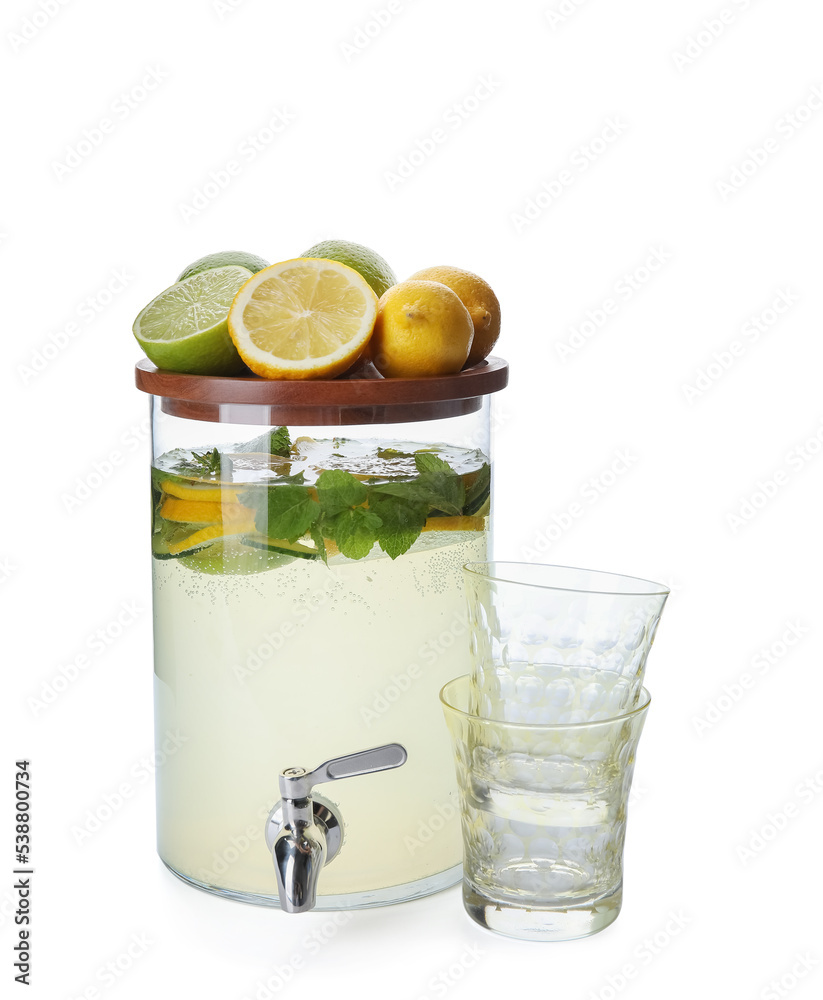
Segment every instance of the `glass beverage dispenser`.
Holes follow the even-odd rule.
[[[490,395],[506,386],[506,363],[493,357],[457,375],[422,379],[343,378],[330,381],[275,381],[176,374],[138,363],[136,385],[152,396],[152,519],[156,732],[158,747],[174,733],[180,745],[157,773],[158,851],[167,868],[192,885],[224,896],[293,910],[347,908],[402,902],[459,882],[461,853],[457,793],[447,732],[440,717],[439,688],[471,669],[462,565],[491,559]]]

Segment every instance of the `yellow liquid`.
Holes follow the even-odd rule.
[[[487,559],[487,530],[424,532],[410,551],[393,561],[375,549],[371,557],[356,561],[333,555],[327,567],[319,561],[296,559],[258,574],[196,573],[180,559],[154,559],[156,727],[158,745],[173,731],[186,741],[157,774],[159,854],[177,873],[218,889],[277,898],[275,872],[264,838],[265,820],[279,798],[278,773],[287,766],[315,767],[324,760],[389,742],[400,742],[408,751],[408,762],[399,769],[320,785],[318,795],[335,806],[344,826],[343,848],[320,876],[318,898],[382,890],[434,876],[458,865],[461,855],[456,782],[449,739],[437,696],[444,683],[471,670],[462,570],[464,562]]]

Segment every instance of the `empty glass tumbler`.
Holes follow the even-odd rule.
[[[628,801],[637,747],[651,697],[642,688],[634,706],[621,714],[595,721],[567,724],[524,724],[479,717],[470,713],[471,679],[466,675],[451,681],[441,690],[441,700],[452,740],[460,799],[464,858],[463,895],[465,910],[480,925],[510,937],[554,942],[589,936],[615,921],[622,903],[622,864]]]
[[[608,719],[634,704],[643,685],[645,665],[669,591],[665,586],[647,580],[605,572],[557,566],[498,561],[470,563],[465,567],[475,691],[472,711],[479,716],[529,724],[563,724]]]

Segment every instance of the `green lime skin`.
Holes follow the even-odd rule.
[[[177,281],[182,281],[198,273],[216,268],[232,265],[244,267],[253,274],[269,266],[269,262],[256,255],[241,251],[224,251],[205,255],[187,266],[178,276]]]
[[[396,274],[386,260],[368,247],[347,241],[334,239],[319,242],[299,256],[306,258],[329,259],[347,265],[362,275],[379,298],[384,292],[398,281]]]

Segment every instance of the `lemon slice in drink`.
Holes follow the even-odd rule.
[[[165,289],[138,314],[133,326],[134,335],[150,360],[160,368],[180,372],[209,375],[229,375],[242,373],[245,369],[228,333],[227,320],[229,309],[238,290],[253,275],[247,268],[239,266],[225,266],[198,273]]]
[[[245,283],[232,304],[228,318],[229,333],[242,359],[257,375],[272,379],[301,379],[332,378],[349,368],[361,355],[372,333],[377,313],[377,296],[364,278],[355,270],[339,262],[322,259],[295,258],[261,270]]]

